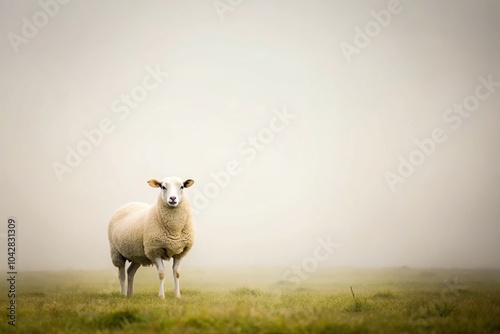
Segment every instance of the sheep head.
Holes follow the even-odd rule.
[[[188,179],[184,181],[177,177],[168,177],[162,180],[161,182],[155,179],[147,181],[150,186],[154,188],[162,188],[161,197],[165,205],[172,207],[177,207],[182,200],[183,196],[183,189],[189,187],[195,183],[192,179]]]

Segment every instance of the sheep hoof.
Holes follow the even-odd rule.
[[[162,295],[160,294],[158,295],[159,299],[165,299],[165,295]]]

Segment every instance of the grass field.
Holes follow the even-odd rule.
[[[174,299],[172,278],[166,280],[166,300],[157,299],[157,274],[153,268],[141,268],[136,276],[136,295],[129,299],[118,294],[118,282],[115,271],[24,272],[17,276],[17,315],[15,331],[21,333],[109,333],[113,332],[136,333],[394,333],[500,333],[500,270],[454,270],[395,268],[379,269],[333,269],[318,271],[298,285],[280,281],[280,271],[260,268],[240,270],[186,268],[181,273],[181,300]],[[14,330],[7,322],[8,295],[3,292],[0,301],[3,312],[0,333],[7,333]],[[6,291],[5,279],[1,290]]]

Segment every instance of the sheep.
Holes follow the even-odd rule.
[[[191,208],[187,197],[183,196],[183,190],[193,185],[194,181],[190,179],[183,181],[177,177],[167,177],[162,182],[152,179],[146,182],[153,188],[162,188],[157,201],[151,205],[144,203],[133,202],[119,207],[110,220],[108,227],[108,234],[112,264],[117,267],[121,290],[121,294],[129,297],[133,295],[133,287],[134,275],[140,266],[146,266],[155,265],[159,275],[160,283],[158,297],[165,299],[164,286],[165,272],[163,261],[173,258],[173,264],[172,268],[174,281],[174,291],[175,297],[180,298],[179,273],[180,260],[187,254],[193,245],[194,237]],[[127,291],[125,291],[125,267],[126,261],[131,262],[127,270],[128,282]]]

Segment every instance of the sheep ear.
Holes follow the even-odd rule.
[[[155,188],[157,188],[161,186],[161,183],[155,179],[152,179],[146,182],[152,187]]]
[[[184,188],[187,188],[194,184],[194,180],[190,179],[187,179],[183,184]]]

